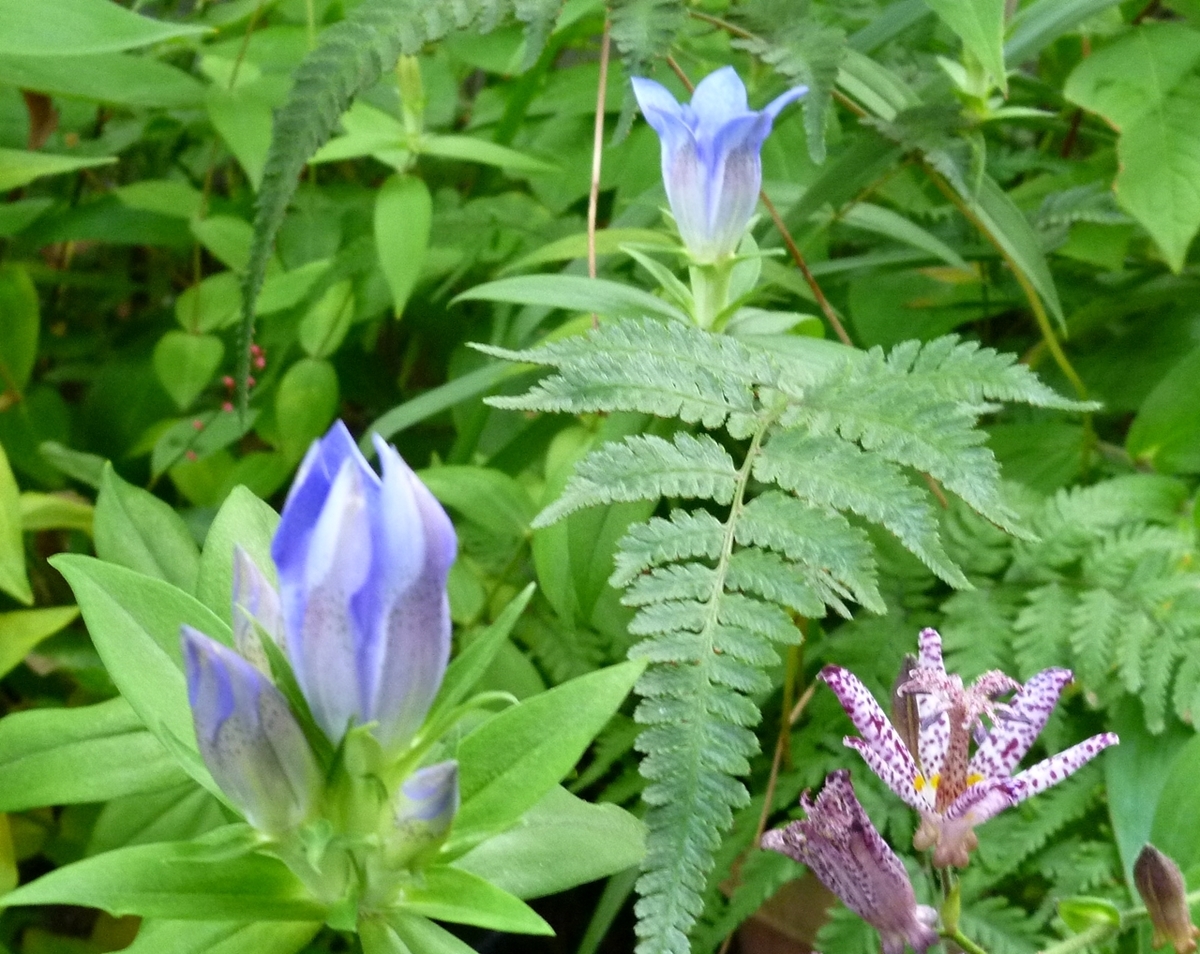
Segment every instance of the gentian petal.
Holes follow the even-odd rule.
[[[733,66],[725,66],[705,76],[695,87],[690,104],[699,124],[700,129],[711,135],[718,129],[732,120],[743,117],[750,113],[745,86]]]
[[[383,471],[377,532],[378,564],[385,569],[386,580],[380,583],[382,610],[374,624],[375,657],[372,662],[375,679],[369,696],[371,717],[380,724],[376,734],[386,750],[404,745],[420,727],[440,685],[449,658],[451,631],[446,585],[448,572],[457,554],[457,539],[452,523],[442,507],[394,449],[379,439],[376,444]]]
[[[1106,748],[1119,742],[1118,736],[1113,733],[1103,733],[1092,737],[1037,764],[1014,777],[1008,782],[1008,789],[1014,799],[1013,804],[1019,803],[1063,781]]]
[[[863,738],[847,737],[843,743],[859,752],[872,770],[894,793],[911,806],[922,810],[930,806],[928,797],[918,793],[915,783],[920,774],[915,763],[902,738],[891,724],[883,710],[863,684],[852,673],[840,667],[831,665],[822,670],[820,676],[831,688],[849,717]]]
[[[799,85],[790,89],[778,96],[765,106],[761,112],[767,115],[772,123],[785,107],[805,95],[809,90],[807,86]]]
[[[284,629],[281,603],[277,592],[246,551],[239,545],[234,550],[232,616],[234,643],[239,653],[263,672],[269,675],[270,669],[258,631],[259,627],[279,646],[284,646]]]
[[[304,735],[282,695],[256,667],[231,650],[185,624],[181,637],[189,694],[199,751],[218,785],[251,824],[270,835],[280,835],[303,823],[313,810],[321,788],[321,775]]]
[[[1059,698],[1061,691],[1072,678],[1070,669],[1052,668],[1036,673],[1024,686],[1009,705],[1009,714],[997,721],[971,759],[968,772],[986,777],[1008,776],[1028,751],[1044,727]]]
[[[352,612],[351,601],[370,577],[373,557],[369,516],[379,489],[367,483],[354,460],[344,460],[308,538],[303,564],[295,568],[280,566],[281,594],[287,620],[289,659],[316,721],[336,745],[352,721],[364,721],[363,692],[357,662],[357,651],[364,641],[358,617]]]

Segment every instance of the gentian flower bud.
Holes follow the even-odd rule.
[[[234,644],[239,653],[267,675],[271,673],[259,632],[259,628],[280,647],[284,646],[284,637],[282,613],[278,594],[262,572],[243,548],[239,544],[234,551],[232,616]]]
[[[279,574],[288,658],[316,721],[336,745],[350,724],[376,723],[374,734],[386,752],[395,753],[408,743],[422,723],[444,675],[450,648],[450,623],[446,579],[457,550],[456,534],[446,513],[391,446],[376,438],[383,477],[373,471],[340,420],[308,451],[287,499],[271,549]]]
[[[301,729],[280,692],[256,667],[233,651],[185,624],[182,628],[182,645],[191,707],[200,753],[218,785],[252,825],[269,834],[279,836],[303,823],[309,817],[322,787],[321,773]]]
[[[939,939],[932,927],[938,916],[932,907],[917,904],[912,884],[902,863],[880,835],[856,798],[848,770],[831,772],[815,803],[804,793],[800,799],[807,819],[793,822],[785,828],[766,832],[761,839],[762,848],[778,851],[809,867],[813,874],[849,908],[880,932],[884,954],[903,954],[906,941],[918,954],[922,954]]]
[[[395,798],[395,828],[389,844],[389,860],[394,864],[403,864],[421,851],[438,843],[448,832],[459,807],[458,764],[454,759],[416,770],[403,782]]]
[[[1192,923],[1186,896],[1186,883],[1176,862],[1148,843],[1140,852],[1133,869],[1134,881],[1138,892],[1146,906],[1153,929],[1152,945],[1156,950],[1169,941],[1178,954],[1190,954],[1197,950],[1197,938],[1200,932]]]
[[[762,182],[760,149],[781,109],[807,92],[807,87],[797,86],[776,98],[760,111],[749,110],[745,87],[733,68],[726,66],[708,75],[696,85],[690,105],[680,105],[666,88],[650,79],[632,78],[633,89],[644,116],[661,140],[662,173],[668,200],[684,243],[697,264],[711,264],[734,253],[754,212]]]

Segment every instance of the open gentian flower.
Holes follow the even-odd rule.
[[[290,492],[271,549],[281,580],[278,594],[260,569],[240,547],[234,557],[233,634],[236,651],[184,625],[182,635],[185,667],[199,749],[216,782],[254,826],[278,836],[306,822],[319,798],[323,780],[304,733],[271,677],[263,638],[281,647],[318,726],[336,747],[350,726],[368,724],[388,757],[402,753],[424,721],[446,671],[451,635],[446,581],[457,547],[455,532],[444,510],[391,446],[376,438],[383,477],[373,471],[340,420],[309,450]],[[401,834],[416,825],[425,844],[443,835],[457,807],[457,764],[450,762],[417,771],[405,783],[395,819]]]
[[[1051,668],[1034,675],[1024,686],[999,671],[987,672],[969,687],[944,668],[940,635],[927,628],[919,636],[919,656],[906,681],[897,687],[897,696],[916,695],[919,718],[915,752],[862,683],[846,669],[830,665],[820,675],[836,695],[862,737],[847,737],[844,744],[859,751],[868,765],[890,789],[922,815],[913,843],[918,850],[933,849],[933,865],[965,867],[978,841],[973,829],[993,816],[1064,780],[1119,738],[1110,732],[1096,735],[1013,776],[1012,771],[1039,735],[1072,673],[1068,669]],[[1017,693],[1006,704],[998,700],[1010,691]],[[978,745],[973,755],[969,752],[972,738]]]
[[[807,92],[807,87],[798,86],[782,94],[760,111],[749,110],[745,87],[733,68],[726,66],[706,76],[695,88],[690,105],[678,103],[665,87],[647,78],[632,78],[633,89],[644,116],[661,140],[662,172],[668,200],[684,243],[697,264],[711,264],[734,253],[756,208],[762,180],[760,149],[781,109]]]
[[[784,828],[766,832],[760,841],[763,848],[778,851],[807,866],[821,882],[851,909],[880,932],[884,954],[903,954],[905,941],[921,954],[939,939],[933,928],[938,914],[932,907],[917,904],[913,887],[903,864],[879,834],[857,799],[847,769],[832,772],[814,803],[805,791],[800,800],[807,819],[792,822]]]

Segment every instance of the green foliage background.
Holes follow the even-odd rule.
[[[633,703],[610,723],[569,784],[576,794],[643,813],[651,833],[644,867],[538,907],[562,935],[555,950],[632,950],[652,952],[714,951],[745,921],[802,872],[790,860],[754,848],[763,818],[780,824],[829,769],[850,764],[867,809],[899,850],[910,843],[912,820],[839,744],[849,727],[830,694],[818,688],[793,724],[786,717],[825,662],[850,666],[883,699],[922,625],[940,627],[951,666],[969,677],[995,667],[1025,678],[1045,666],[1071,665],[1077,679],[1042,738],[1048,752],[1108,727],[1123,744],[1062,786],[988,824],[963,885],[963,930],[994,954],[1039,951],[1069,931],[1055,904],[1082,893],[1128,905],[1131,860],[1147,838],[1200,874],[1200,754],[1193,729],[1200,700],[1200,591],[1194,499],[1200,464],[1200,285],[1194,239],[1200,224],[1200,10],[1194,0],[702,0],[221,0],[124,4],[97,0],[0,0],[0,518],[0,809],[0,881],[6,887],[111,847],[193,838],[224,822],[226,809],[182,774],[113,685],[49,556],[86,551],[204,596],[201,547],[235,486],[277,503],[306,447],[335,417],[393,440],[455,517],[463,549],[450,581],[457,645],[466,647],[530,581],[538,590],[484,681],[521,698],[637,654],[652,660]],[[763,152],[764,186],[786,234],[765,213],[752,229],[763,263],[741,275],[745,311],[719,336],[686,330],[674,286],[656,137],[636,116],[627,77],[650,74],[675,90],[728,62],[738,67],[756,107],[795,82],[811,90],[777,125]],[[159,925],[49,907],[0,914],[0,943],[13,952],[163,950]],[[342,951],[344,937],[268,924],[197,932],[187,951]],[[603,35],[611,39],[600,151],[598,280],[587,279],[587,217]],[[813,942],[827,953],[875,949],[874,934],[835,908]],[[103,702],[92,734],[76,739],[61,707]],[[793,913],[823,901],[798,882],[774,903]],[[833,315],[857,350],[837,344]]]

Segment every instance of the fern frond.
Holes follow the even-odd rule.
[[[823,163],[826,155],[825,132],[833,91],[847,46],[844,31],[825,25],[813,16],[809,4],[798,4],[791,2],[761,5],[757,12],[752,7],[751,24],[762,35],[733,41],[735,45],[767,63],[793,83],[807,85],[808,92],[802,101],[809,153],[815,163]]]
[[[526,24],[531,49],[546,32],[558,12],[559,0],[364,0],[352,9],[345,20],[324,30],[317,45],[300,64],[285,104],[275,114],[271,141],[259,190],[252,245],[243,284],[243,303],[238,370],[239,392],[244,405],[254,327],[254,306],[263,282],[274,243],[306,162],[329,137],[354,97],[393,67],[402,53],[417,53],[423,45],[456,30],[477,29],[486,32],[513,14]]]
[[[670,515],[670,519],[652,518],[648,523],[632,526],[625,535],[615,558],[615,567],[610,582],[615,588],[629,585],[637,575],[647,569],[676,561],[700,557],[716,559],[723,545],[724,535],[723,526],[717,518],[705,511],[689,512],[677,510]]]
[[[489,346],[475,345],[482,352],[515,361],[552,367],[556,371],[524,395],[491,399],[494,405],[501,408],[578,413],[621,410],[636,411],[715,428],[726,426],[735,437],[745,437],[753,430],[759,416],[754,387],[772,383],[775,373],[766,355],[754,351],[731,338],[714,335],[698,335],[681,323],[666,324],[647,319],[608,324],[588,334],[553,342],[525,351],[512,351]]]
[[[627,77],[647,76],[655,65],[665,59],[688,20],[686,8],[675,0],[613,0],[609,9],[611,39],[621,56]],[[623,138],[630,128],[635,104],[631,91],[627,88],[614,138]]]
[[[532,521],[535,528],[545,526],[579,509],[619,501],[653,500],[663,496],[711,500],[727,506],[732,500],[737,476],[733,461],[728,452],[709,436],[678,432],[671,441],[652,435],[633,435],[618,443],[610,443],[590,453],[578,463],[561,496]]]
[[[748,503],[737,526],[737,542],[744,546],[762,547],[776,552],[805,567],[810,585],[816,585],[823,600],[849,615],[840,600],[850,598],[876,612],[886,612],[886,607],[879,592],[872,548],[866,532],[852,526],[842,515],[813,507],[776,491],[768,491]]]
[[[908,373],[908,355],[894,364],[886,359],[880,349],[874,349],[859,361],[849,363],[822,384],[808,390],[801,401],[789,409],[782,422],[787,426],[802,425],[817,436],[838,435],[887,460],[929,474],[989,520],[1011,533],[1020,534],[1017,514],[1000,498],[999,467],[991,451],[984,446],[985,435],[975,427],[979,414],[992,408],[988,405],[945,398],[939,387]]]
[[[814,618],[824,614],[825,605],[814,588],[805,582],[806,575],[802,567],[786,560],[777,554],[759,549],[750,548],[736,551],[730,559],[725,585],[733,591],[751,594],[785,607],[803,617]]]
[[[964,897],[960,923],[963,931],[991,954],[1033,954],[1043,946],[1038,922],[1022,909],[1011,905],[1002,897],[981,897],[968,899]]]
[[[755,478],[775,484],[816,506],[848,510],[887,528],[917,557],[944,580],[957,588],[970,586],[967,579],[949,558],[940,539],[938,518],[930,502],[929,494],[913,485],[900,469],[888,461],[869,454],[854,444],[831,437],[815,437],[791,430],[780,432],[766,444],[754,470]]]

